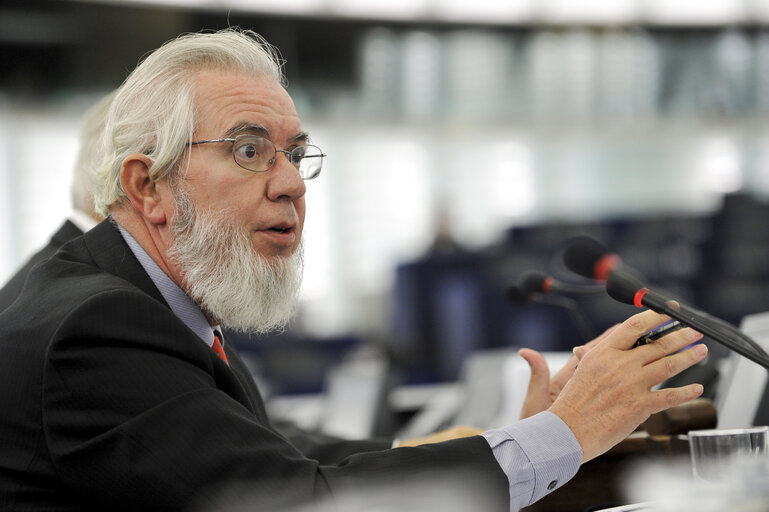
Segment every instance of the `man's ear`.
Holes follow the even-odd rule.
[[[158,183],[150,178],[149,172],[152,162],[145,154],[130,154],[124,160],[121,167],[120,176],[122,187],[135,210],[153,224],[165,224],[167,220],[163,202],[163,195],[158,187]]]

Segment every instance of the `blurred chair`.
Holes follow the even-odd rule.
[[[419,437],[452,425],[468,425],[485,429],[503,426],[518,421],[528,386],[530,371],[527,362],[517,354],[517,349],[511,348],[476,350],[464,361],[457,387],[441,389],[398,433],[398,437]],[[571,352],[549,352],[543,353],[552,371],[557,371],[571,356]]]
[[[531,372],[527,362],[516,353],[515,357],[508,358],[503,369],[503,381],[502,385],[505,395],[502,405],[493,422],[493,426],[500,426],[512,423],[520,418],[521,411],[528,387]],[[549,366],[551,375],[558,371],[572,356],[572,352],[542,352]]]
[[[365,439],[389,433],[390,415],[387,398],[391,385],[388,362],[383,358],[370,356],[362,359],[352,358],[330,369],[326,378],[326,386],[319,423],[319,431],[324,434],[350,439]]]
[[[722,377],[715,400],[718,413],[718,428],[735,428],[767,423],[769,419],[769,404],[766,397],[769,379],[769,375],[763,367],[736,353],[731,353],[723,362]],[[740,327],[743,332],[754,340],[765,350],[769,350],[769,312],[747,315],[742,321]]]

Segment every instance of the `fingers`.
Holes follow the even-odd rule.
[[[531,370],[531,375],[525,399],[521,412],[521,420],[544,410],[548,407],[550,377],[549,368],[544,356],[535,350],[523,348],[519,352],[520,356],[526,360]]]
[[[582,359],[584,356],[590,349],[587,345],[582,345],[584,346],[578,346],[573,348],[573,353],[575,357],[576,357],[578,361]]]
[[[657,313],[651,310],[647,310],[630,317],[621,324],[612,332],[607,336],[607,342],[617,349],[627,349],[632,347],[638,337],[658,326],[670,320],[669,316]]]
[[[678,331],[668,334],[657,340],[651,343],[637,347],[636,348],[639,354],[643,356],[642,364],[646,365],[663,357],[676,352],[694,343],[702,338],[702,334],[690,328],[685,328]]]
[[[609,336],[613,332],[618,328],[620,324],[615,324],[605,330],[602,334],[590,341],[584,345],[578,346],[572,349],[574,355],[577,359],[577,361],[581,360],[591,349]]]
[[[528,363],[531,370],[530,387],[536,381],[536,385],[544,385],[545,389],[549,383],[549,367],[543,355],[535,350],[526,348],[519,349],[519,355]]]
[[[675,375],[701,361],[707,356],[708,348],[705,344],[697,344],[688,349],[682,351],[673,355],[662,357],[647,365],[644,369],[646,380],[646,384],[650,387],[655,385]]]
[[[658,412],[680,405],[700,397],[704,390],[702,384],[693,384],[678,388],[669,388],[653,391],[651,393],[653,402],[652,407],[652,414]]]

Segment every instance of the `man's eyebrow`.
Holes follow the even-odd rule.
[[[256,125],[248,123],[239,123],[228,130],[225,135],[226,138],[233,138],[242,134],[251,134],[260,136],[265,138],[270,139],[270,133],[268,129],[261,125]],[[308,143],[310,139],[309,133],[301,131],[290,138],[290,142],[295,144],[298,143]]]
[[[238,135],[245,134],[251,134],[261,136],[269,139],[269,130],[265,127],[260,125],[256,125],[248,123],[240,123],[228,129],[225,135],[228,138],[232,138]]]

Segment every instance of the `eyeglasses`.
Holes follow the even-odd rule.
[[[192,142],[188,143],[188,146],[211,143],[224,142],[231,142],[234,161],[241,167],[252,172],[266,172],[274,166],[278,153],[283,153],[297,170],[302,179],[307,180],[316,178],[321,172],[323,159],[326,155],[316,146],[307,144],[296,147],[290,151],[278,150],[270,140],[256,135],[240,135],[233,138],[225,138]]]

